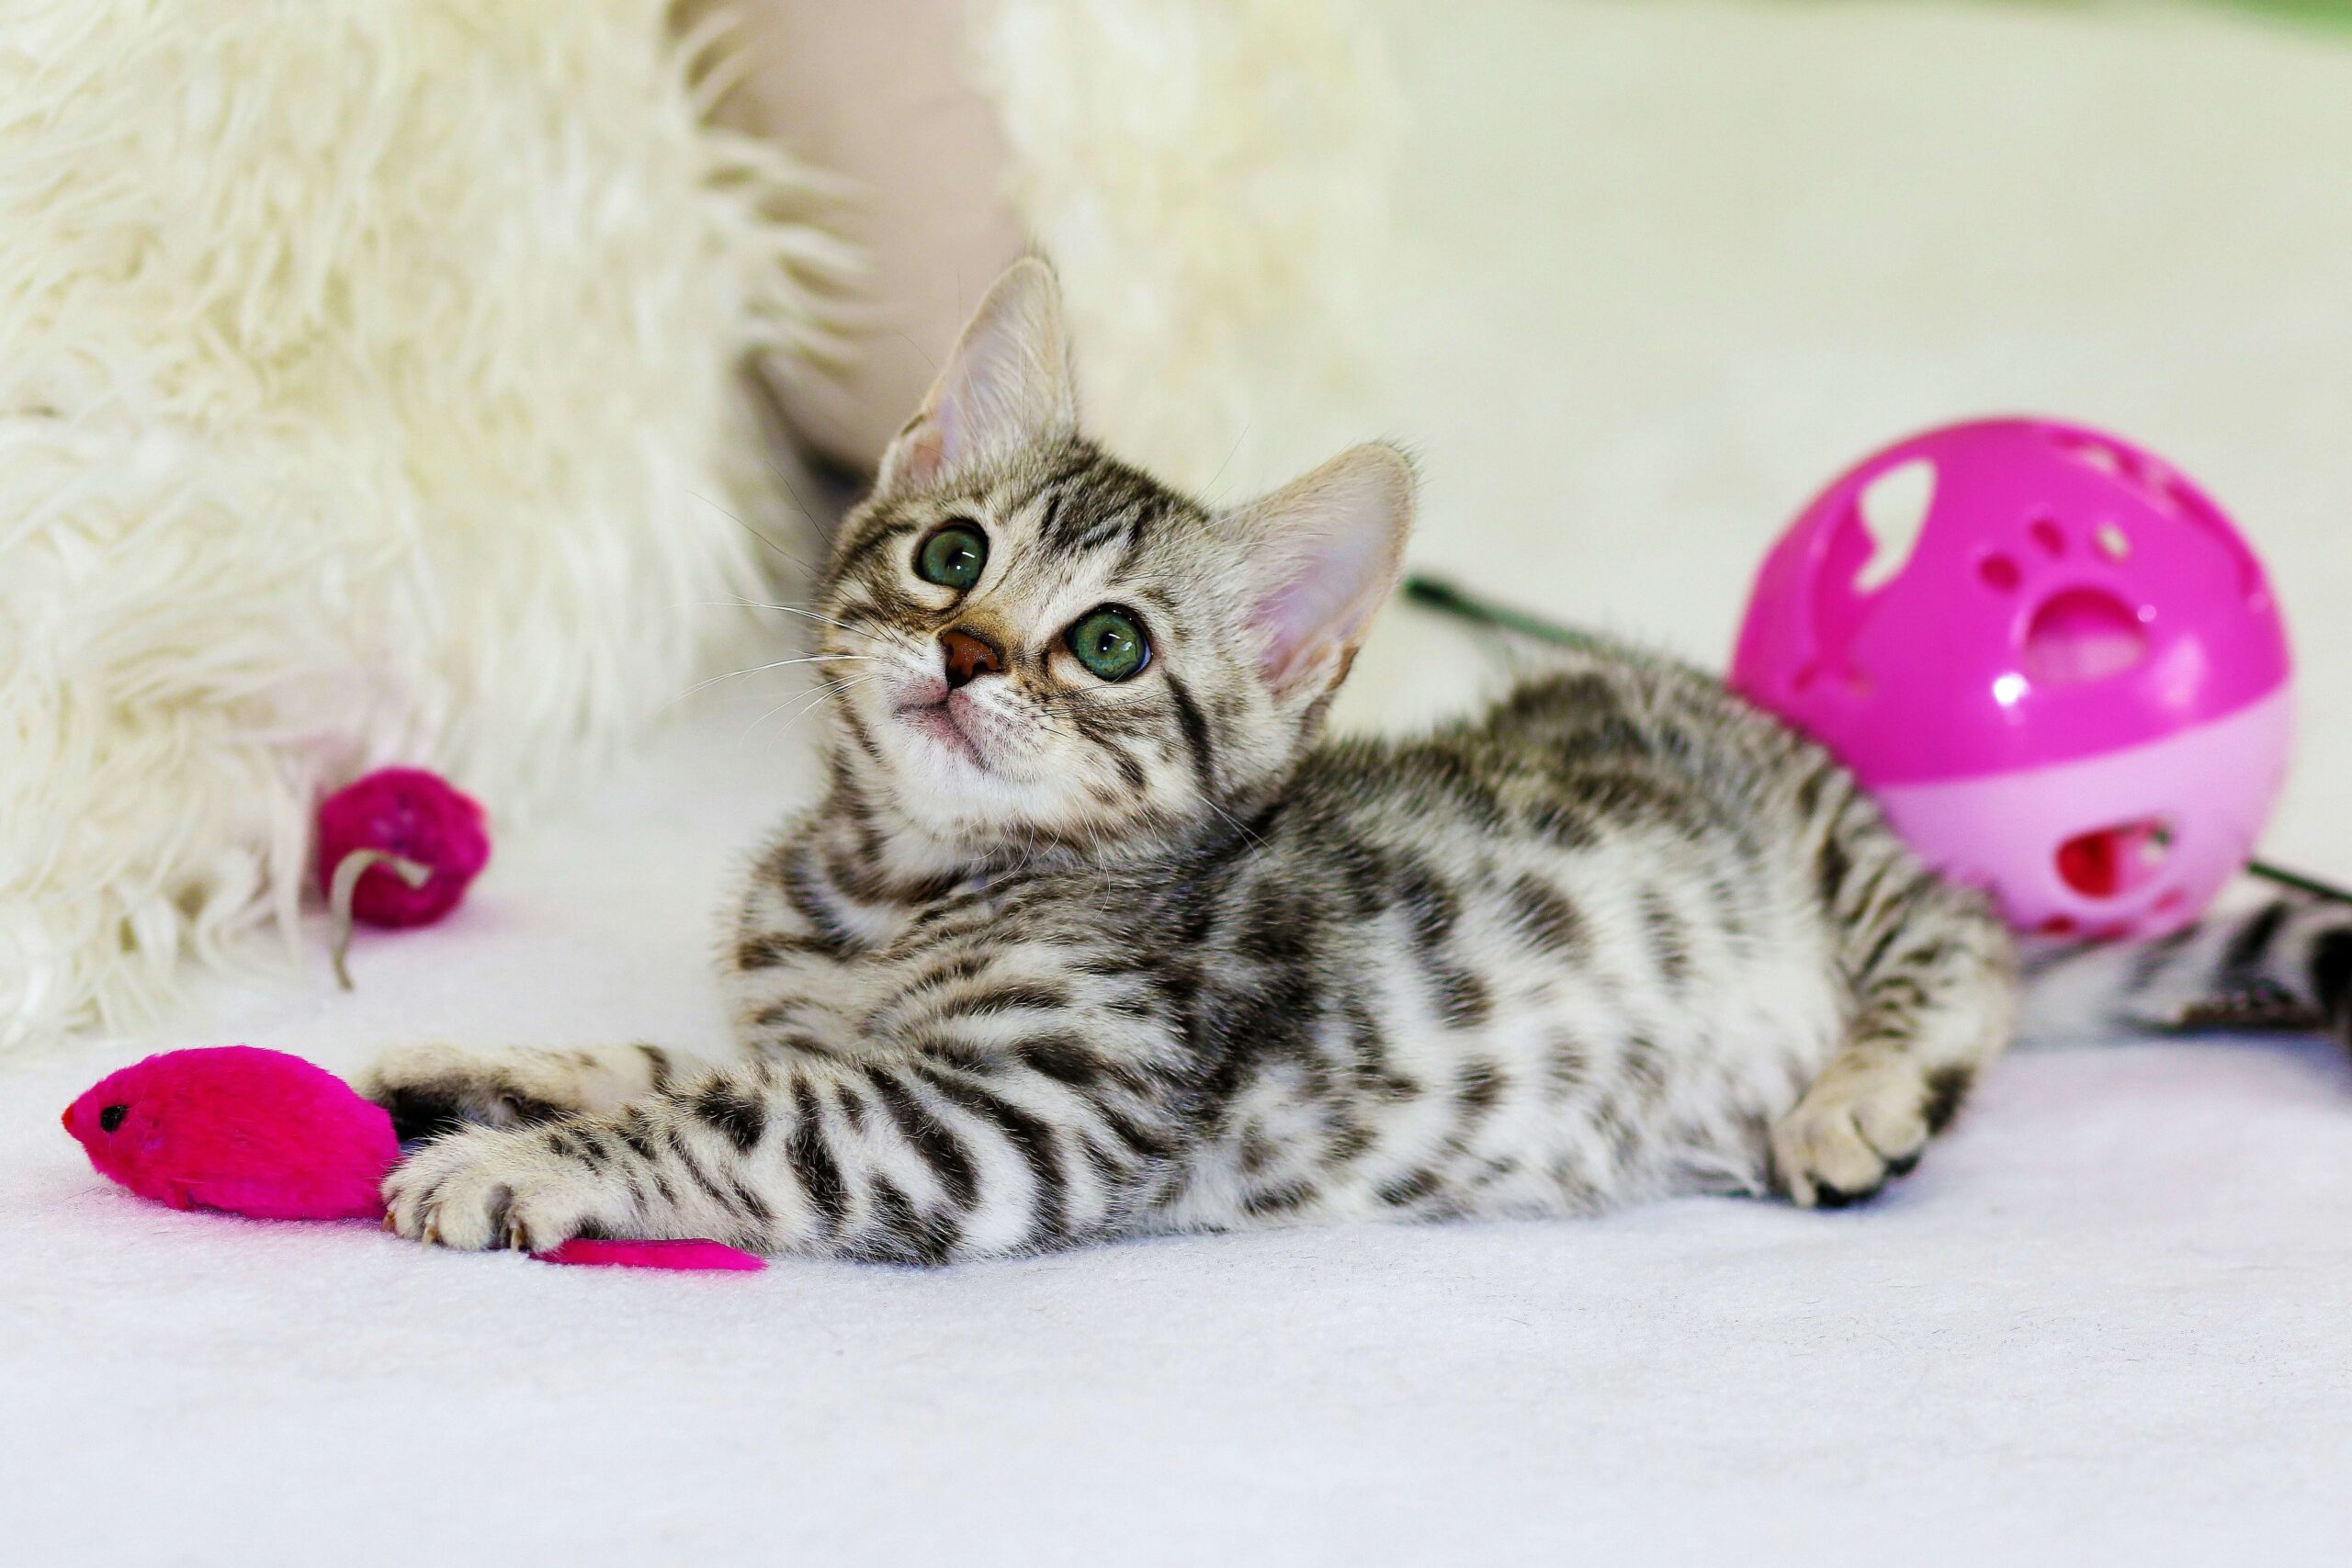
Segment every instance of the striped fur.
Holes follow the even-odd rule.
[[[1414,741],[1319,741],[1320,719],[1370,610],[1392,583],[1406,504],[1394,455],[1362,450],[1254,506],[1219,514],[1104,457],[1076,433],[1049,280],[1034,265],[1001,286],[839,540],[822,585],[823,651],[862,662],[831,701],[827,793],[756,861],[721,969],[740,1049],[712,1063],[650,1047],[481,1056],[433,1048],[387,1057],[367,1085],[412,1131],[445,1128],[387,1183],[393,1225],[449,1246],[546,1248],[570,1235],[712,1236],[760,1249],[920,1264],[1029,1252],[1119,1235],[1345,1220],[1571,1214],[1668,1191],[1779,1191],[1803,1205],[1850,1202],[1909,1168],[2013,1030],[2014,953],[1982,900],[1926,873],[1826,755],[1682,666],[1598,642],[1521,683],[1488,713]],[[1077,616],[1105,602],[1133,608],[1151,636],[1149,665],[1118,683],[1091,678],[1061,640]],[[2352,945],[2317,934],[2297,951],[2231,952],[2249,976],[2341,1011]],[[925,583],[914,567],[922,541],[947,520],[985,532],[988,567],[961,592]],[[987,639],[1002,666],[950,690],[939,637],[953,626]],[[2143,979],[2177,991],[2226,937],[2177,942]]]

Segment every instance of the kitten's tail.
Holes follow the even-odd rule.
[[[2352,903],[2302,890],[2274,891],[2258,899],[2233,903],[2177,933],[2143,942],[2028,942],[2022,952],[2026,992],[2020,1024],[2021,1042],[2030,1044],[2110,1036],[2119,1030],[2178,1031],[2201,1028],[2287,1029],[2326,1032],[2352,1043]]]

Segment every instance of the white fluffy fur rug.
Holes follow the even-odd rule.
[[[738,521],[779,525],[736,367],[749,349],[823,350],[827,286],[848,261],[810,217],[819,185],[780,155],[702,125],[689,45],[666,43],[661,0],[14,0],[0,28],[0,1049],[71,1026],[121,1024],[163,998],[183,957],[216,958],[257,925],[294,926],[315,797],[365,767],[396,759],[438,767],[501,809],[546,795],[680,694],[743,618],[729,601],[756,595],[759,547]]]
[[[1187,485],[1238,494],[1279,481],[1364,435],[1379,322],[1369,299],[1374,254],[1386,242],[1394,115],[1392,75],[1379,16],[1347,0],[997,0],[972,8],[977,82],[993,101],[1012,158],[1012,194],[1024,221],[1062,275],[1090,419],[1117,451]]]

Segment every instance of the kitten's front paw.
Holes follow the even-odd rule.
[[[1774,1128],[1771,1136],[1773,1177],[1780,1189],[1800,1207],[1841,1208],[1874,1197],[1888,1180],[1910,1172],[1933,1132],[1919,1075],[1906,1064],[1823,1077]]]
[[[456,1132],[421,1148],[393,1169],[383,1186],[388,1227],[411,1239],[463,1249],[503,1247],[532,1252],[546,1252],[586,1230],[607,1235],[626,1234],[630,1218],[627,1190],[556,1145],[557,1128],[476,1128]]]

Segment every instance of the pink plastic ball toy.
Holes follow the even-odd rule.
[[[2050,933],[2147,937],[2187,924],[2246,863],[2283,782],[2291,732],[2290,654],[2262,564],[2226,516],[2201,491],[2158,457],[2111,434],[2047,420],[2005,419],[1945,426],[1886,448],[1846,473],[1804,509],[1762,565],[1733,659],[1732,687],[1822,742],[1849,766],[1909,844],[1947,874],[1993,890],[2014,925]],[[1884,498],[1907,486],[1928,496],[1906,558]]]

